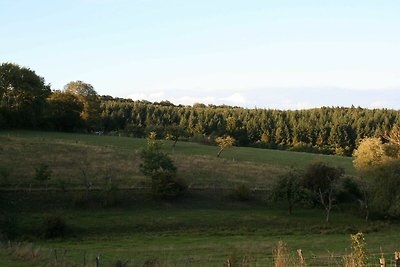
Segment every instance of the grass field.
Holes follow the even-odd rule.
[[[93,207],[70,208],[47,204],[52,199],[56,199],[53,193],[32,193],[28,195],[21,193],[17,196],[21,203],[13,205],[19,207],[18,220],[21,227],[25,229],[24,240],[34,243],[46,257],[55,249],[60,253],[67,251],[64,260],[81,264],[84,253],[93,262],[95,256],[100,254],[104,265],[109,266],[119,260],[128,260],[139,265],[130,266],[142,266],[146,260],[156,258],[166,266],[185,266],[185,262],[190,261],[192,266],[221,266],[227,257],[241,257],[245,255],[262,266],[272,266],[272,252],[278,240],[284,240],[293,253],[301,247],[310,266],[328,266],[328,258],[334,255],[329,261],[341,260],[341,256],[350,250],[350,234],[360,231],[365,232],[368,248],[376,259],[381,250],[389,254],[397,249],[397,242],[392,242],[400,237],[398,224],[376,221],[366,223],[353,212],[334,212],[330,225],[323,223],[324,213],[318,209],[296,209],[293,215],[288,216],[285,209],[265,205],[262,201],[240,202],[232,201],[225,195],[213,195],[191,194],[182,201],[163,203],[147,199],[145,195],[135,197],[128,207],[101,208]],[[69,229],[67,237],[62,239],[46,240],[37,235],[41,230],[44,217],[56,213],[64,217]]]
[[[48,164],[54,172],[52,183],[62,180],[73,185],[79,185],[82,181],[82,170],[90,174],[95,183],[102,183],[104,177],[113,172],[113,180],[121,186],[133,186],[147,182],[138,169],[140,163],[139,151],[146,146],[146,140],[126,137],[101,136],[63,133],[22,131],[8,132],[2,131],[0,135],[0,168],[9,173],[8,181],[0,181],[4,184],[8,182],[26,184],[31,182],[35,169],[42,164]],[[355,174],[351,158],[304,153],[242,147],[234,147],[223,152],[222,158],[216,158],[217,147],[203,145],[187,142],[178,142],[176,148],[172,149],[170,141],[163,141],[163,149],[171,154],[178,168],[179,175],[188,180],[189,185],[196,186],[232,186],[232,184],[244,183],[253,187],[270,185],[276,177],[284,173],[291,167],[303,169],[311,162],[319,160],[344,168],[349,175]]]
[[[14,216],[20,232],[19,239],[24,241],[19,249],[11,248],[5,243],[0,250],[0,266],[82,266],[85,259],[92,267],[95,256],[100,255],[102,266],[115,266],[116,260],[129,260],[129,266],[142,266],[146,260],[157,258],[164,266],[222,266],[228,257],[238,259],[246,255],[255,266],[272,266],[272,252],[279,239],[284,241],[293,254],[298,247],[303,250],[308,266],[338,266],[342,256],[350,250],[350,234],[363,231],[374,263],[380,254],[380,249],[390,256],[398,248],[396,240],[400,237],[400,227],[396,222],[378,221],[364,222],[355,208],[347,209],[335,207],[330,224],[325,224],[323,211],[319,209],[295,209],[294,214],[289,216],[284,205],[268,203],[263,195],[246,202],[231,200],[228,189],[220,191],[215,188],[229,188],[236,184],[245,183],[252,187],[269,187],[276,177],[286,172],[290,167],[303,168],[312,161],[322,160],[344,168],[348,174],[354,174],[351,158],[261,149],[236,147],[223,152],[222,158],[215,157],[219,148],[186,142],[179,142],[173,151],[170,142],[164,140],[163,149],[169,152],[177,166],[179,175],[186,178],[191,186],[205,186],[211,189],[203,192],[191,191],[183,199],[173,202],[160,202],[151,199],[145,191],[118,191],[113,196],[100,191],[90,192],[91,201],[85,204],[81,203],[83,192],[73,190],[65,192],[30,192],[25,189],[28,184],[38,187],[33,181],[35,167],[45,162],[53,171],[51,186],[58,186],[61,180],[76,189],[82,186],[82,170],[88,173],[94,183],[100,186],[111,176],[116,185],[125,188],[145,185],[149,182],[138,170],[140,149],[146,146],[146,140],[130,138],[44,132],[18,131],[9,132],[3,131],[0,135],[0,165],[2,172],[1,188],[23,189],[15,192],[1,192],[0,199],[3,214]],[[68,228],[65,238],[45,239],[42,235],[43,221],[49,214],[62,216]],[[38,251],[38,256],[32,259],[30,251]],[[30,252],[27,256],[19,250]],[[101,205],[105,201],[112,201],[106,205]]]

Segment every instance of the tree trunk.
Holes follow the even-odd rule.
[[[326,222],[329,223],[330,213],[330,209],[326,209]]]
[[[176,144],[178,140],[178,138],[176,138],[173,143],[172,147],[175,148]]]
[[[217,156],[218,157],[220,157],[221,152],[222,154],[223,148],[221,148],[218,153]]]

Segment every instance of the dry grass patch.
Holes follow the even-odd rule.
[[[139,166],[141,161],[139,151],[122,150],[108,146],[90,145],[74,140],[66,140],[35,137],[5,137],[0,139],[0,186],[15,186],[19,188],[32,187],[42,187],[34,178],[36,168],[41,165],[48,165],[52,172],[49,187],[60,187],[64,186],[81,187],[95,186],[100,187],[107,185],[110,181],[118,187],[127,187],[148,185],[150,181],[140,173]],[[189,156],[177,153],[171,155],[178,170],[178,175],[187,180],[189,186],[220,187],[227,187],[232,188],[239,184],[247,184],[250,188],[263,187],[268,187],[277,177],[285,172],[287,168],[279,166],[247,162],[241,162],[209,156],[201,156],[195,155]]]
[[[247,184],[250,188],[261,187],[269,187],[275,180],[279,176],[286,172],[289,168],[264,164],[257,164],[246,162],[240,162],[224,159],[218,159],[214,157],[206,156],[192,156],[174,155],[173,158],[177,165],[179,174],[183,176],[187,180],[189,185],[194,186],[199,186],[232,187],[237,184]]]
[[[140,161],[138,153],[125,153],[106,147],[93,146],[82,144],[78,142],[65,142],[58,140],[43,140],[39,138],[14,138],[0,140],[0,169],[5,170],[9,173],[7,180],[9,184],[18,185],[35,184],[34,178],[35,172],[35,168],[42,164],[47,164],[52,171],[52,176],[49,184],[55,186],[62,180],[70,185],[79,186],[88,181],[94,185],[100,185],[107,182],[111,179],[114,183],[126,186],[134,185],[141,182],[145,179],[139,172],[139,168]]]

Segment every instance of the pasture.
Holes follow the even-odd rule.
[[[128,262],[128,266],[142,266],[146,261],[155,260],[163,266],[222,266],[228,257],[239,260],[245,255],[254,266],[272,266],[273,249],[279,240],[285,241],[292,254],[298,247],[302,249],[309,266],[335,266],[350,249],[350,235],[360,231],[365,233],[368,248],[374,260],[378,258],[381,250],[389,255],[395,250],[400,228],[396,222],[373,220],[365,223],[356,206],[348,208],[337,207],[332,214],[332,220],[328,225],[324,221],[324,215],[322,209],[297,207],[292,215],[288,215],[284,204],[273,204],[263,191],[245,203],[230,198],[231,190],[236,184],[245,184],[254,189],[260,188],[269,189],[277,177],[293,167],[303,169],[312,161],[322,160],[344,168],[348,174],[354,174],[351,158],[262,149],[236,147],[224,151],[221,158],[216,157],[217,147],[179,141],[173,150],[170,141],[163,141],[163,149],[171,155],[178,169],[178,175],[186,178],[191,189],[184,198],[174,201],[155,201],[145,191],[150,182],[138,170],[140,162],[139,151],[146,146],[146,140],[133,138],[45,132],[20,131],[0,132],[1,193],[0,198],[3,213],[13,218],[18,229],[18,240],[23,241],[23,248],[15,249],[15,245],[3,243],[0,252],[0,266],[7,266],[81,266],[85,263],[92,267],[96,256],[100,255],[102,266],[117,266],[117,261]],[[65,221],[67,228],[65,237],[51,239],[43,237],[43,222],[47,216],[59,216]],[[43,163],[48,164],[53,172],[47,192],[33,178],[36,167]],[[38,256],[24,258],[18,250],[38,251]],[[85,179],[89,179],[94,187],[85,197]],[[110,179],[119,190],[107,191],[106,184]]]

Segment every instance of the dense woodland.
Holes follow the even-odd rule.
[[[90,84],[79,81],[68,83],[63,90],[52,90],[42,77],[38,76],[34,71],[11,63],[3,63],[0,67],[0,128],[41,129],[64,131],[101,132],[108,134],[118,134],[144,138],[150,131],[156,132],[158,138],[180,139],[184,138],[206,143],[214,143],[215,137],[231,135],[239,146],[253,146],[342,155],[351,155],[359,142],[366,137],[379,137],[392,129],[394,125],[400,122],[400,111],[383,109],[368,109],[357,107],[326,107],[304,110],[296,110],[248,109],[239,107],[207,105],[199,103],[192,106],[175,105],[167,101],[156,102],[136,101],[108,96],[99,96]]]

